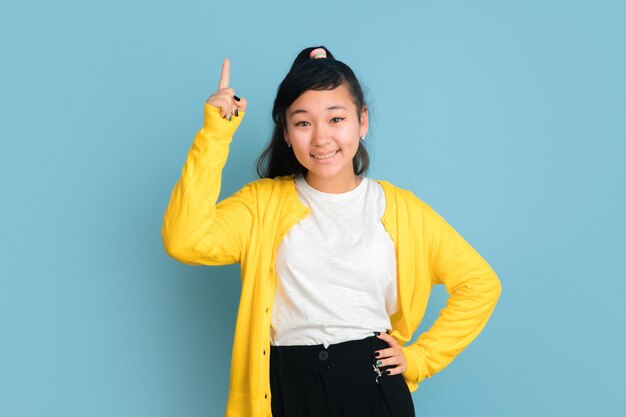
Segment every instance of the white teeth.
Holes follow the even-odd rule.
[[[317,159],[328,159],[334,156],[338,151],[338,150],[331,153],[322,155],[312,155]]]

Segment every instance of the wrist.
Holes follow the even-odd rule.
[[[238,128],[245,113],[240,111],[238,116],[233,116],[231,120],[222,118],[219,108],[205,102],[204,109],[204,129],[210,130],[216,137],[232,138],[232,137]]]

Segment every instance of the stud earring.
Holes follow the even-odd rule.
[[[360,140],[363,141],[365,140],[365,135],[364,135],[360,137]]]

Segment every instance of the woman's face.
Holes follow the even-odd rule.
[[[353,159],[358,148],[360,137],[366,135],[368,128],[368,115],[367,108],[357,111],[348,88],[343,84],[332,90],[308,90],[298,97],[286,110],[286,127],[284,134],[286,142],[291,145],[296,158],[307,170],[306,180],[311,186],[321,191],[331,193],[340,193],[349,191],[355,188],[357,179],[353,169]]]

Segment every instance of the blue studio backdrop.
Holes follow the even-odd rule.
[[[484,332],[448,368],[424,382],[413,396],[418,416],[456,417],[603,416],[623,414],[625,318],[626,78],[626,1],[404,1],[228,2],[190,1],[26,1],[0,3],[0,417],[121,417],[222,416],[227,394],[231,348],[240,287],[238,266],[192,267],[175,262],[164,253],[160,236],[162,216],[196,131],[201,127],[203,102],[216,88],[223,57],[232,58],[231,85],[250,102],[246,117],[232,144],[221,193],[225,197],[255,178],[254,162],[270,136],[270,110],[276,88],[300,49],[321,43],[353,68],[365,86],[373,120],[367,142],[373,159],[370,175],[409,189],[437,210],[490,262],[503,283],[502,297]],[[436,318],[447,297],[443,288],[435,288],[421,332]]]

